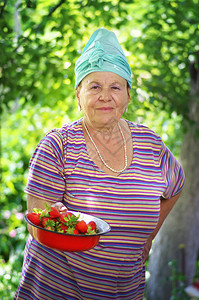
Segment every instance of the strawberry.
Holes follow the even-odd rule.
[[[41,217],[50,217],[55,218],[60,216],[60,215],[59,211],[55,208],[56,207],[50,206],[46,203],[44,203],[45,207],[46,208],[42,210],[41,213]]]
[[[79,234],[79,231],[75,228],[69,227],[71,228],[67,228],[69,229],[65,232],[68,234]]]
[[[58,231],[61,232],[65,233],[67,231],[68,227],[69,226],[67,226],[62,223],[60,223],[58,227]]]
[[[45,209],[41,211],[41,218],[48,217],[49,217],[49,214],[47,210]]]
[[[67,220],[68,220],[70,216],[74,216],[75,215],[69,212],[64,212],[66,213],[62,213],[60,217],[60,222],[67,222]]]
[[[34,224],[36,225],[40,225],[41,221],[40,218],[40,214],[39,214],[32,212],[27,214],[27,218]]]
[[[88,226],[84,220],[80,220],[82,221],[78,221],[75,228],[81,233],[86,233],[88,229]]]
[[[73,234],[79,234],[79,232],[75,227]]]
[[[199,289],[199,279],[195,279],[197,280],[193,283],[193,286],[197,289]]]
[[[44,217],[42,221],[42,226],[45,227],[47,226],[47,223],[52,219],[48,217]]]
[[[54,231],[54,228],[50,226],[46,226],[48,227],[45,227],[45,229],[52,231]]]
[[[89,235],[96,234],[96,231],[94,230],[92,230],[91,226],[88,226],[88,229],[86,233],[84,234]]]
[[[52,219],[56,224],[56,222],[60,223],[59,220],[59,218],[52,218]]]
[[[51,207],[51,210],[49,212],[49,216],[52,218],[57,218],[61,216],[60,212],[54,207]]]
[[[88,226],[90,226],[92,230],[95,230],[96,232],[96,223],[94,221],[90,221],[88,224]]]
[[[47,228],[45,229],[52,227],[50,228],[53,228],[48,230],[53,230],[54,232],[55,228],[55,221],[54,223],[53,219],[45,218],[47,219],[42,221],[42,225],[44,224],[46,226],[43,226],[45,228]]]
[[[61,222],[65,225],[67,225],[69,227],[75,227],[76,223],[77,224],[79,216],[76,217],[74,214],[67,212],[62,214],[61,213],[60,222]]]

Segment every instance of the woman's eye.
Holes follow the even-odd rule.
[[[97,85],[95,85],[91,87],[91,89],[95,90],[101,87]]]
[[[116,90],[120,90],[121,89],[117,86],[112,86],[112,89]]]

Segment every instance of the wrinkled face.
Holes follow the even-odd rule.
[[[78,103],[82,109],[85,118],[87,122],[93,127],[108,126],[118,122],[127,106],[130,98],[130,90],[127,86],[127,81],[123,78],[116,74],[111,72],[93,72],[86,76],[78,87],[77,90],[77,95]]]

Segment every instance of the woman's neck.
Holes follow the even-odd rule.
[[[90,122],[85,118],[83,118],[83,124],[85,124],[86,125],[88,129],[91,134],[100,134],[107,137],[108,139],[108,136],[112,137],[113,135],[118,134],[119,131],[118,124],[119,121],[114,122],[107,124],[94,124]]]

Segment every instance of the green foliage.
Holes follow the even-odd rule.
[[[185,290],[185,277],[179,269],[178,266],[178,262],[175,260],[169,262],[169,265],[171,268],[172,273],[169,279],[171,281],[172,285],[172,295],[170,299],[171,300],[189,300],[189,298],[186,293]]]
[[[10,261],[6,262],[2,259],[0,259],[0,274],[1,278],[0,285],[0,291],[1,299],[4,300],[13,300],[13,298],[17,289],[21,275],[21,268],[23,260],[23,251],[24,245],[22,249],[22,247],[18,247],[15,251],[10,254],[9,260]]]
[[[182,117],[178,115],[174,111],[171,115],[168,111],[163,110],[159,112],[159,108],[154,108],[151,103],[150,105],[147,101],[143,103],[143,106],[141,106],[136,102],[133,101],[132,105],[129,106],[128,111],[125,115],[126,118],[145,125],[154,130],[157,134],[161,136],[167,147],[171,149],[173,153],[177,158],[179,155],[183,137],[182,122]]]
[[[130,103],[126,117],[130,120],[145,124],[161,135],[163,139],[176,156],[179,152],[183,134],[181,123],[189,117],[189,97],[190,89],[189,66],[194,60],[198,47],[198,1],[194,0],[179,1],[131,0],[73,0],[67,1],[37,0],[5,0],[0,3],[0,83],[2,143],[1,171],[2,175],[2,194],[0,202],[0,259],[2,280],[0,286],[0,293],[4,299],[12,299],[20,277],[23,253],[27,232],[23,217],[26,210],[26,198],[24,190],[26,184],[29,160],[39,140],[52,128],[59,127],[64,123],[79,118],[74,88],[74,70],[75,62],[93,31],[101,26],[115,31],[121,43],[125,50],[133,72],[133,88],[131,92],[132,103]]]
[[[12,107],[17,99],[23,99],[23,104],[29,102],[46,104],[50,107],[54,107],[58,101],[71,97],[74,91],[74,65],[81,49],[93,30],[102,26],[119,26],[125,23],[125,19],[121,18],[126,14],[126,9],[116,0],[111,3],[108,1],[60,1],[57,5],[52,1],[29,1],[21,0],[18,5],[13,1],[6,3],[5,7],[1,9],[3,18],[0,19],[1,37],[0,54],[3,59],[2,63],[0,83],[1,95],[3,104],[10,108]]]
[[[8,1],[2,9],[0,22],[1,34],[1,48],[2,65],[0,82],[2,102],[11,108],[19,97],[24,102],[40,103],[53,107],[57,101],[69,98],[73,92],[74,82],[74,67],[76,59],[91,34],[96,28],[104,26],[116,31],[127,52],[130,63],[132,67],[134,79],[134,86],[132,92],[132,97],[141,106],[140,96],[146,95],[145,100],[155,107],[169,111],[170,115],[174,111],[187,119],[189,110],[188,101],[190,89],[189,84],[189,65],[193,62],[198,50],[199,35],[198,31],[199,15],[197,14],[198,4],[196,0],[178,1],[157,1],[153,0],[141,1],[100,1],[61,1],[56,4],[52,1],[29,1],[21,0],[17,7],[14,1]]]
[[[129,21],[128,28],[132,28],[131,32],[126,31],[126,26],[122,27],[121,34],[124,40],[125,46],[129,54],[129,59],[132,64],[132,68],[134,77],[134,84],[133,99],[137,101],[139,106],[148,104],[152,104],[155,109],[157,108],[168,111],[171,115],[173,111],[182,116],[184,121],[189,119],[189,112],[190,106],[189,102],[190,92],[190,77],[189,70],[190,66],[196,59],[199,48],[199,16],[196,12],[198,9],[198,1],[194,1],[190,0],[186,1],[162,1],[148,0],[146,1],[136,1],[130,6],[128,11]]]
[[[197,261],[196,259],[195,268],[195,274],[193,280],[193,282],[195,282],[199,280],[199,251],[198,249]]]
[[[52,110],[48,107],[42,107],[39,103],[33,107],[28,104],[22,109],[18,107],[13,114],[8,116],[5,112],[2,116],[2,143],[1,166],[3,175],[1,182],[3,191],[0,202],[0,254],[1,268],[4,278],[0,287],[0,292],[5,293],[5,299],[9,299],[6,293],[10,294],[10,290],[16,290],[16,282],[19,282],[22,263],[22,255],[28,233],[26,228],[26,224],[23,220],[26,209],[26,196],[24,193],[27,177],[29,160],[37,144],[44,135],[50,130],[55,127],[60,127],[62,123],[68,122],[70,116],[72,120],[77,118],[74,108],[70,111],[71,107],[76,105],[74,102],[69,104],[64,102],[58,102],[55,110]],[[12,273],[12,267],[14,267],[16,272]],[[18,262],[17,264],[14,260],[14,257]]]

